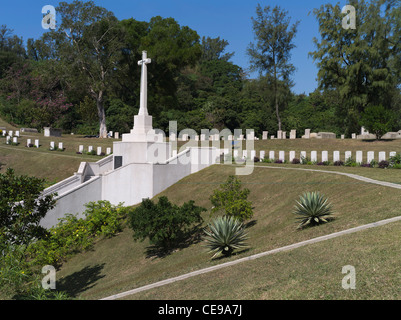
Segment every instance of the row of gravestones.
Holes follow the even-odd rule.
[[[345,151],[344,156],[344,160],[346,161],[349,159],[355,159],[356,163],[363,163],[363,151],[355,151],[355,158],[352,158],[352,151]],[[243,150],[241,159],[246,159],[249,155],[251,160],[256,157],[256,151],[252,149],[249,153],[248,150]],[[375,151],[368,151],[366,159],[368,164],[375,159]],[[317,151],[310,151],[310,161],[314,162],[318,162],[318,155]],[[325,162],[329,161],[329,155],[328,151],[321,151],[321,161]],[[378,162],[387,160],[387,153],[383,151],[378,153]],[[340,151],[333,151],[333,162],[339,161],[341,160]],[[278,160],[285,161],[285,151],[278,151]],[[296,158],[296,151],[290,151],[288,160],[291,162]],[[268,159],[272,160],[276,160],[276,155],[275,151],[269,151]],[[300,151],[298,159],[307,159],[307,151]],[[266,158],[266,152],[262,150],[259,155],[260,162],[261,161]],[[239,150],[233,150],[233,156],[235,159],[239,159]],[[222,154],[229,155],[229,149],[223,149]],[[389,157],[392,157],[396,155],[396,152],[389,152]]]
[[[32,143],[32,139],[27,139],[26,147],[34,147],[39,148],[40,146],[39,139],[34,139],[34,144]],[[9,135],[6,138],[6,144],[11,144],[11,140],[12,138],[12,143],[17,144],[18,142],[18,137],[16,136],[13,137]],[[55,150],[56,146],[54,141],[50,141],[50,150]],[[63,142],[59,142],[58,145],[58,150],[64,150],[64,147]],[[102,147],[97,147],[97,150],[96,154],[101,156],[102,152]],[[106,148],[106,155],[110,155],[112,152],[110,147]],[[79,149],[79,153],[83,153],[84,151],[84,146],[80,144]],[[93,150],[93,146],[89,146],[87,151],[90,152],[94,151]]]
[[[314,138],[335,139],[336,137],[335,133],[329,132],[311,133],[310,129],[305,129],[305,134],[301,137],[305,139]],[[200,135],[194,135],[193,137],[195,141],[213,141],[224,140],[224,138],[219,134],[206,135],[205,133]],[[259,138],[255,136],[254,132],[251,132],[247,135],[237,135],[239,136],[229,135],[227,136],[227,140],[259,140]],[[287,139],[287,131],[277,130],[277,136],[273,135],[269,137],[272,139]],[[187,141],[190,139],[190,135],[186,134],[182,134],[178,139],[182,141]],[[169,141],[177,141],[177,133],[170,133]],[[296,130],[291,130],[289,135],[289,139],[296,139]],[[268,140],[268,131],[263,131],[262,136],[262,140]],[[356,135],[354,133],[351,138],[356,139]],[[345,136],[341,134],[341,139],[345,139]]]

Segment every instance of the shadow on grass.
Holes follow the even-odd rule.
[[[223,255],[223,254],[211,259],[211,261],[218,261],[226,259],[235,257],[243,254],[251,250],[249,249],[251,248],[245,248],[239,251],[234,251],[232,254],[228,255]]]
[[[336,220],[336,217],[329,217],[324,219],[328,220],[326,221],[328,222],[319,223],[315,223],[317,222],[310,223],[301,227],[297,227],[296,230],[299,231],[305,230],[311,228],[322,226],[335,220]]]
[[[57,290],[66,292],[70,297],[75,298],[79,297],[79,295],[89,289],[93,288],[96,284],[97,281],[105,277],[105,275],[102,275],[101,272],[105,264],[98,264],[94,266],[88,266],[79,271],[76,272],[61,279],[57,280]]]
[[[190,245],[198,243],[202,241],[203,232],[204,228],[199,224],[186,233],[181,236],[180,239],[171,244],[167,248],[160,245],[151,245],[146,248],[146,258],[156,259],[157,258],[163,258],[171,254],[176,251],[189,247]]]

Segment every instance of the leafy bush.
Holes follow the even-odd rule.
[[[87,208],[84,213],[85,218],[78,218],[75,215],[69,214],[62,218],[56,226],[49,229],[48,235],[44,238],[33,243],[29,248],[30,256],[36,263],[41,265],[45,264],[58,265],[72,255],[87,249],[91,247],[95,239],[100,236],[110,237],[121,231],[123,223],[128,210],[120,205],[116,206],[111,205],[108,201],[99,201],[86,204]]]
[[[322,166],[326,166],[330,165],[330,162],[329,161],[321,161],[323,162],[319,162],[316,164]]]
[[[253,160],[255,163],[258,162],[260,162],[260,158],[255,156]]]
[[[170,202],[167,197],[163,196],[158,199],[158,204],[148,199],[144,199],[140,205],[129,213],[129,224],[134,232],[133,236],[135,241],[140,240],[142,241],[149,237],[150,243],[164,250],[170,249],[177,245],[182,241],[186,239],[194,229],[194,225],[204,222],[200,214],[207,209],[201,207],[195,206],[192,200],[183,204],[182,206],[178,206]]]
[[[290,162],[293,164],[300,164],[301,162],[301,160],[297,158],[295,158]]]
[[[394,167],[395,169],[396,165],[398,168],[401,164],[401,153],[397,153],[396,155],[390,157],[389,160],[389,165],[390,167]]]
[[[244,242],[247,240],[247,234],[243,225],[239,220],[229,216],[224,216],[222,217],[218,217],[210,223],[208,227],[205,231],[206,236],[203,238],[206,242],[206,246],[209,250],[207,251],[213,254],[212,258],[220,255],[229,256],[233,253],[234,250],[244,248],[248,245]]]
[[[357,165],[356,161],[351,157],[350,157],[348,158],[347,158],[344,164],[344,166],[351,167],[356,167]]]
[[[378,163],[378,167],[382,169],[385,169],[389,167],[389,162],[385,160],[383,160]]]
[[[274,163],[281,164],[283,163],[283,161],[279,159],[278,159],[274,161]]]
[[[38,239],[42,238],[47,234],[46,229],[40,225],[40,221],[55,205],[56,201],[54,200],[55,194],[41,197],[42,192],[45,187],[45,180],[27,176],[17,176],[12,168],[8,168],[4,174],[0,174],[0,235],[2,235],[4,241],[14,244],[28,244],[34,239]]]
[[[361,163],[360,166],[363,167],[369,167],[370,169],[371,165],[370,163]]]
[[[223,212],[225,215],[232,216],[242,221],[249,219],[253,216],[253,212],[251,202],[247,201],[250,190],[246,188],[242,189],[241,181],[237,177],[233,176],[229,176],[226,182],[220,185],[220,189],[215,190],[211,196],[210,195],[210,200],[213,206],[211,213]]]
[[[273,163],[274,161],[274,160],[267,158],[265,158],[261,161],[264,163]]]
[[[65,293],[44,289],[41,285],[41,280],[43,276],[28,259],[25,251],[26,247],[25,245],[13,245],[0,239],[1,243],[0,264],[0,290],[2,298],[13,299],[38,300],[65,300],[69,298]]]
[[[325,197],[318,192],[307,192],[302,195],[299,200],[295,206],[293,213],[299,217],[295,218],[300,222],[298,228],[301,228],[307,225],[316,225],[327,222],[327,217],[333,215],[332,206]]]
[[[344,162],[340,160],[336,161],[332,164],[335,166],[344,166]]]

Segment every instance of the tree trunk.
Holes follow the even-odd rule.
[[[278,98],[277,81],[277,77],[276,66],[274,66],[274,88],[275,104],[276,114],[278,122],[278,130],[281,131],[281,119],[279,115],[279,109]]]
[[[99,138],[107,138],[107,134],[106,119],[104,107],[103,92],[104,91],[100,91],[97,96],[96,100],[98,113],[99,121]]]

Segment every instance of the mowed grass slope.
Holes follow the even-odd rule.
[[[243,263],[164,286],[125,297],[122,299],[152,299],[175,300],[210,299],[214,300],[223,299],[231,300],[294,299],[298,300],[313,299],[360,299],[379,300],[400,299],[401,273],[399,268],[401,241],[400,233],[401,223],[398,222],[367,230],[299,248],[286,252],[282,252]],[[343,289],[343,282],[350,283],[346,276],[350,275],[349,269],[342,270],[346,266],[351,266],[355,268],[355,289]]]
[[[228,259],[210,259],[210,255],[205,252],[204,243],[199,242],[177,250],[166,257],[147,256],[148,241],[133,243],[131,230],[127,228],[115,238],[99,241],[91,251],[80,254],[65,263],[57,274],[59,290],[65,290],[75,297],[90,299],[97,299],[210,266],[346,229],[400,215],[401,199],[399,190],[361,182],[346,177],[325,173],[270,169],[256,167],[252,175],[240,177],[245,187],[251,189],[250,198],[254,206],[255,214],[248,229],[249,235],[249,249],[242,251]],[[231,166],[215,165],[183,179],[163,192],[174,203],[180,204],[193,199],[197,205],[203,206],[210,210],[211,206],[209,199],[210,194],[234,172],[235,168]],[[321,226],[297,231],[292,209],[299,195],[306,191],[322,191],[334,206],[336,220]],[[221,272],[220,281],[227,281],[226,289],[217,296],[209,290],[215,285],[208,283],[199,287],[195,284],[190,290],[184,285],[181,296],[178,288],[176,298],[185,297],[185,290],[199,291],[199,297],[216,299],[239,298],[284,298],[292,296],[291,289],[285,290],[276,289],[275,295],[270,295],[268,285],[263,285],[266,290],[253,295],[240,287],[234,290],[237,281],[242,282],[241,271],[235,275],[236,280],[231,279],[229,269]],[[286,288],[303,281],[304,277],[312,278],[312,274],[305,275],[301,272],[288,273],[291,268],[298,269],[296,258],[283,271],[279,278],[286,284]],[[330,290],[322,291],[318,281],[309,287],[310,297],[321,296],[327,298]],[[166,287],[167,292],[162,290],[160,295],[144,294],[132,298],[162,298],[169,299],[175,295]],[[251,267],[244,263],[236,267],[251,278]],[[325,252],[323,256],[335,256],[340,248],[330,252]],[[374,237],[365,239],[372,245],[377,244]],[[338,281],[338,272],[327,277],[333,277],[332,281]],[[208,213],[204,213],[205,224],[211,219]],[[366,244],[357,242],[356,245],[361,251]],[[375,295],[381,294],[378,286]],[[307,260],[315,267],[313,259]],[[233,294],[227,294],[231,287]],[[276,272],[280,271],[280,267],[276,266]],[[211,274],[209,282],[214,280]],[[268,278],[270,271],[265,271]],[[286,283],[287,276],[291,281]],[[192,284],[189,279],[187,286]],[[325,250],[331,250],[329,245]],[[197,296],[193,294],[187,298]]]
[[[47,180],[49,184],[58,182],[72,175],[78,170],[80,162],[84,161],[93,162],[100,160],[104,156],[95,156],[83,154],[77,154],[80,145],[84,145],[84,150],[87,151],[89,146],[93,146],[95,152],[97,147],[102,147],[102,152],[106,152],[106,147],[112,147],[114,139],[83,138],[83,136],[67,135],[62,135],[62,137],[45,137],[40,133],[21,133],[21,137],[17,139],[20,145],[16,146],[7,145],[5,137],[0,136],[0,159],[1,167],[0,172],[5,172],[6,168],[11,167],[20,175],[28,175],[33,176]],[[59,142],[63,142],[64,151],[50,151],[50,141],[54,141],[57,147]],[[35,139],[39,139],[40,148],[32,147],[30,148],[26,147],[28,138],[34,143]]]

